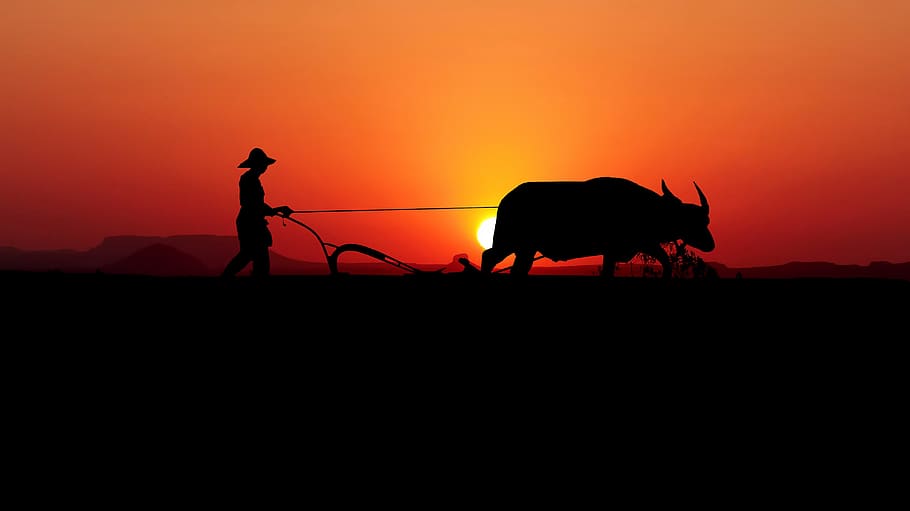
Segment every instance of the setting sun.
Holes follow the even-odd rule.
[[[493,243],[493,236],[494,234],[496,217],[490,217],[481,222],[477,230],[477,240],[483,249],[487,249],[491,247]]]

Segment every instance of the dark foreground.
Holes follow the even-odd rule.
[[[886,331],[884,327],[903,324],[910,302],[910,281],[885,279],[718,279],[708,280],[637,278],[602,279],[594,276],[534,276],[518,281],[503,273],[485,278],[471,273],[438,274],[307,276],[274,276],[263,282],[244,277],[226,281],[216,277],[163,277],[90,274],[7,272],[0,275],[13,319],[27,327],[90,335],[152,333],[160,328],[172,336],[205,336],[228,334],[237,339],[251,333],[260,342],[276,333],[299,339],[318,337],[348,339],[347,334],[369,334],[391,342],[414,333],[439,343],[455,334],[465,335],[461,342],[548,340],[561,343],[583,342],[614,343],[636,339],[657,341],[672,333],[675,341],[720,336],[731,339],[748,335],[770,335],[766,341],[809,337],[826,332],[872,336]],[[51,318],[67,318],[65,325]]]
[[[627,356],[706,361],[731,357],[745,363],[767,357],[780,360],[830,356],[842,349],[859,355],[877,352],[883,355],[903,347],[910,307],[910,281],[883,279],[723,279],[708,280],[639,278],[604,279],[593,276],[531,276],[519,281],[504,273],[485,277],[470,273],[385,275],[274,276],[263,282],[242,276],[228,281],[215,277],[162,277],[89,274],[37,273],[0,273],[0,284],[6,292],[7,327],[50,342],[69,341],[79,346],[100,343],[118,350],[178,350],[184,354],[213,349],[212,355],[236,349],[251,352],[297,353],[356,356],[374,351],[380,357],[402,349],[401,357],[429,356],[441,363],[454,359],[477,360],[505,357],[514,362],[526,357],[568,357],[578,363],[610,363]]]
[[[862,279],[703,280],[537,276],[517,281],[504,273],[485,278],[469,273],[438,274],[309,276],[275,276],[262,283],[245,276],[234,279],[43,273],[4,273],[0,277],[7,299],[5,325],[10,333],[4,347],[64,361],[67,369],[81,366],[74,361],[111,368],[172,368],[240,374],[255,378],[334,378],[343,373],[382,379],[409,375],[433,380],[445,375],[450,383],[471,384],[477,378],[499,378],[530,382],[550,378],[563,382],[581,379],[622,385],[701,381],[719,390],[720,382],[741,381],[756,385],[776,385],[794,378],[860,377],[864,384],[893,376],[905,366],[910,296],[910,281]]]
[[[910,307],[910,281],[862,279],[703,280],[537,276],[518,281],[503,273],[485,278],[469,273],[438,274],[309,276],[276,276],[263,283],[244,276],[234,279],[43,273],[0,273],[7,300],[6,326],[29,343],[6,342],[9,349],[55,346],[53,354],[72,349],[72,357],[124,358],[135,364],[205,359],[204,367],[218,369],[220,364],[241,364],[245,373],[314,374],[336,365],[357,366],[368,372],[406,368],[410,371],[477,371],[481,367],[504,374],[527,371],[539,375],[611,377],[641,370],[688,380],[709,373],[737,378],[741,374],[772,374],[783,370],[806,374],[837,368],[874,377],[884,376],[873,368],[903,364]]]
[[[899,456],[908,424],[904,416],[910,282],[885,280],[752,280],[674,281],[533,276],[517,283],[504,274],[483,280],[469,274],[382,276],[276,277],[266,281],[100,275],[0,273],[3,292],[7,436],[27,448],[13,463],[21,474],[51,465],[63,474],[83,473],[85,460],[122,470],[105,471],[105,480],[129,489],[141,467],[158,467],[197,486],[200,466],[207,473],[265,471],[277,483],[302,474],[310,484],[342,496],[355,469],[366,480],[396,476],[439,496],[480,489],[463,478],[501,482],[505,472],[555,480],[589,481],[604,466],[627,476],[638,494],[654,490],[653,470],[667,470],[660,487],[673,493],[675,504],[711,496],[777,505],[797,491],[817,502],[826,498],[867,507],[897,483],[889,453]],[[401,494],[361,482],[360,489],[378,491],[370,501]],[[78,498],[86,486],[74,484],[67,495]]]
[[[910,281],[865,279],[720,279],[710,280],[623,278],[608,280],[593,276],[532,276],[518,281],[503,273],[484,277],[470,273],[398,275],[275,276],[262,283],[245,276],[226,281],[216,277],[157,277],[92,274],[4,273],[0,277],[7,299],[6,327],[30,343],[6,343],[9,348],[51,345],[73,348],[76,358],[97,349],[97,357],[125,356],[137,364],[150,360],[230,359],[247,365],[245,371],[282,367],[294,371],[318,360],[367,364],[366,370],[405,365],[417,370],[471,368],[483,363],[503,369],[575,376],[581,374],[615,375],[638,365],[689,379],[710,365],[712,371],[772,371],[784,365],[812,370],[848,363],[854,366],[862,360],[902,364],[910,306]]]

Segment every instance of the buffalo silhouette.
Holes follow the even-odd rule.
[[[519,276],[528,275],[537,253],[555,262],[590,256],[603,256],[603,276],[613,276],[616,262],[627,262],[640,253],[652,256],[662,264],[664,279],[672,276],[671,260],[661,244],[680,241],[705,253],[715,249],[715,240],[709,229],[709,208],[707,198],[695,182],[700,204],[684,203],[670,192],[665,182],[661,180],[662,195],[625,178],[613,177],[598,177],[583,181],[549,181],[521,183],[504,196],[498,206],[492,246],[482,253],[481,273],[491,273],[494,267],[511,254],[516,254],[510,273]]]

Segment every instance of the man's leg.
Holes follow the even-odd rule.
[[[240,250],[231,260],[227,265],[222,273],[222,277],[233,277],[251,262],[252,259],[246,251]]]
[[[269,247],[266,246],[255,249],[255,251],[252,255],[252,261],[253,265],[252,272],[252,276],[257,277],[268,277],[270,273],[270,260]]]

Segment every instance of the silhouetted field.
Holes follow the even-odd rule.
[[[130,336],[160,330],[188,342],[253,338],[258,343],[274,342],[276,336],[309,340],[323,338],[327,344],[356,335],[387,340],[415,339],[437,344],[550,342],[566,345],[587,343],[605,346],[723,340],[741,345],[760,339],[763,344],[808,342],[830,333],[872,340],[877,336],[890,336],[889,327],[905,325],[910,281],[885,279],[716,279],[706,280],[621,277],[608,280],[592,276],[561,276],[533,275],[521,280],[502,273],[484,277],[473,273],[381,275],[274,276],[263,282],[245,276],[226,281],[216,277],[163,277],[95,274],[7,272],[0,275],[14,318],[66,318],[69,322],[33,321],[29,327],[63,329],[62,334],[87,334],[94,338]]]
[[[8,299],[5,322],[10,332],[22,332],[6,341],[7,350],[22,350],[40,364],[67,373],[91,367],[96,371],[153,374],[161,386],[182,378],[271,381],[285,389],[290,385],[349,385],[351,381],[397,382],[419,392],[425,382],[478,389],[493,381],[515,385],[568,385],[583,394],[620,388],[635,393],[663,387],[662,392],[675,392],[679,385],[714,394],[740,389],[783,389],[797,381],[838,385],[849,380],[855,389],[902,374],[905,353],[910,282],[901,280],[850,279],[724,279],[706,280],[533,276],[517,282],[507,274],[412,274],[396,276],[276,276],[263,283],[244,276],[228,282],[216,277],[154,277],[117,275],[13,272],[0,274]]]
[[[1,273],[0,280],[6,292],[4,358],[15,427],[49,452],[86,456],[80,447],[130,445],[129,455],[154,459],[162,453],[201,452],[215,460],[227,455],[237,439],[253,432],[258,446],[282,454],[295,441],[335,456],[372,454],[385,461],[404,445],[411,454],[478,459],[496,452],[523,459],[542,444],[584,454],[601,441],[635,459],[670,455],[724,466],[774,467],[775,474],[804,482],[801,468],[780,462],[797,454],[812,460],[814,474],[840,475],[844,463],[870,466],[869,452],[887,452],[906,426],[902,413],[909,281],[844,279],[664,281],[658,279],[532,276],[519,283],[502,274],[484,280],[473,274],[374,276],[275,277],[268,280],[129,276],[47,273]]]
[[[199,367],[215,370],[245,364],[244,372],[309,373],[361,364],[366,372],[406,366],[408,371],[463,370],[470,372],[483,367],[568,377],[622,374],[635,368],[666,378],[697,378],[705,373],[737,378],[742,374],[843,370],[866,373],[869,367],[856,365],[864,360],[876,368],[903,360],[910,282],[901,280],[847,279],[724,279],[706,280],[627,278],[602,279],[591,276],[532,276],[517,281],[505,273],[484,277],[472,273],[396,275],[274,276],[264,283],[245,276],[228,282],[216,277],[157,277],[52,273],[4,273],[1,280],[10,300],[8,322],[33,339],[78,350],[72,355],[80,359],[97,350],[97,360],[120,356],[140,365],[204,359]]]

